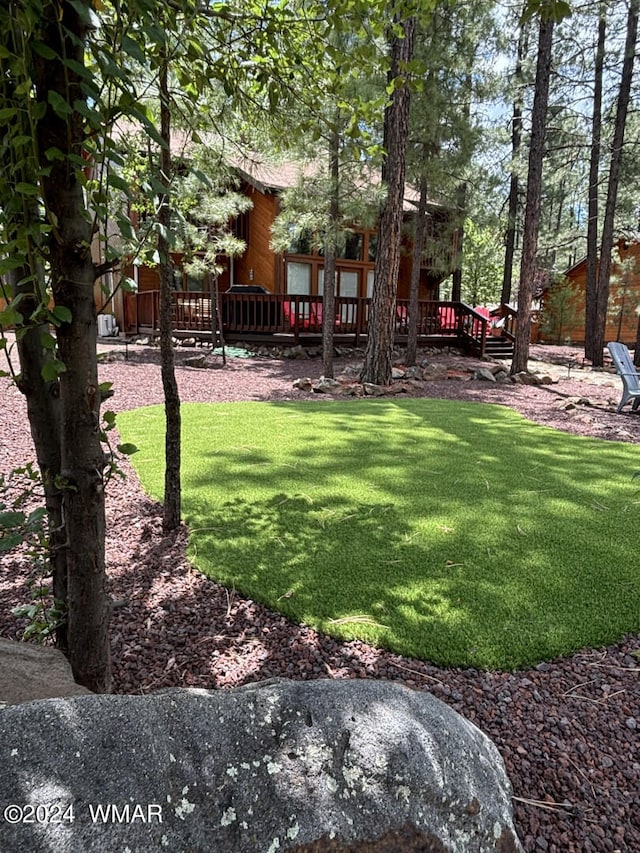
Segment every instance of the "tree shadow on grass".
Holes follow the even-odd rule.
[[[197,464],[187,468],[183,481],[184,503],[194,563],[211,577],[300,621],[347,639],[357,637],[401,653],[449,664],[516,667],[586,645],[607,642],[638,626],[628,586],[633,583],[633,527],[620,518],[632,509],[631,447],[570,436],[534,425],[506,408],[428,400],[363,402],[357,405],[293,404],[186,407],[185,442]]]

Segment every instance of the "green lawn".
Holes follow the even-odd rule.
[[[190,528],[191,560],[208,576],[297,620],[344,639],[356,638],[438,664],[513,669],[577,649],[615,641],[625,633],[640,630],[640,607],[637,540],[640,495],[632,474],[639,466],[638,446],[578,437],[532,424],[505,407],[424,399],[277,404],[255,403],[183,405],[183,514]],[[163,486],[164,409],[155,406],[117,415],[122,438],[141,449],[132,459],[148,493],[161,499]]]

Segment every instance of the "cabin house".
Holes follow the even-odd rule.
[[[564,280],[559,283],[547,286],[542,293],[539,338],[541,342],[553,344],[585,344],[585,305],[587,260],[584,258],[564,272]],[[605,335],[605,341],[619,341],[631,346],[635,346],[640,306],[640,240],[619,239],[611,266],[610,288]]]
[[[291,162],[276,166],[247,160],[234,165],[240,184],[240,191],[252,201],[250,209],[238,216],[234,223],[234,233],[246,243],[246,249],[241,256],[221,258],[222,271],[216,283],[218,292],[223,296],[228,293],[263,294],[267,302],[270,295],[279,296],[277,306],[261,309],[260,319],[270,321],[250,325],[262,327],[291,323],[288,309],[294,302],[307,331],[319,331],[323,289],[324,261],[322,251],[313,244],[312,235],[298,237],[283,253],[271,249],[271,228],[280,210],[280,198],[283,191],[296,185],[299,179],[300,164]],[[339,303],[339,316],[344,328],[355,323],[356,300],[369,300],[372,294],[377,244],[377,232],[356,226],[347,234],[336,264],[336,293]],[[150,332],[157,327],[157,297],[159,278],[155,267],[132,266],[124,272],[137,283],[137,293],[118,294],[111,305],[117,325],[125,333]],[[452,272],[456,250],[450,212],[440,205],[430,204],[427,246],[431,246],[433,257],[424,261],[421,269],[419,299],[437,301],[441,282]],[[180,255],[174,254],[173,261],[177,305],[186,306],[184,311],[177,310],[177,327],[181,324],[194,331],[198,313],[202,321],[200,331],[211,330],[211,321],[204,302],[211,299],[212,283],[208,273],[198,279],[186,274]],[[408,299],[412,260],[410,238],[406,235],[401,260],[397,294],[399,299]],[[417,194],[408,186],[405,204],[406,217],[408,222],[417,204]],[[240,311],[256,310],[230,306],[224,313],[224,321],[235,320]],[[198,307],[196,293],[203,297]]]

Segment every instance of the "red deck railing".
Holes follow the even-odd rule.
[[[224,336],[229,340],[263,336],[292,338],[295,342],[321,337],[324,319],[322,297],[290,294],[221,293],[218,298]],[[419,340],[450,338],[462,346],[470,346],[483,354],[491,323],[486,309],[474,309],[461,302],[433,301],[419,301],[417,324]],[[173,294],[173,323],[176,333],[193,333],[208,336],[215,330],[211,293],[179,291]],[[370,299],[350,297],[335,297],[334,334],[358,343],[367,334]],[[125,302],[124,330],[128,334],[158,332],[158,291],[146,291]],[[401,341],[409,332],[409,300],[396,300],[396,336]],[[514,319],[512,308],[508,318],[510,333]]]

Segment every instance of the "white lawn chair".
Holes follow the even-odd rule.
[[[607,346],[619,376],[621,377],[623,385],[623,393],[622,398],[616,410],[619,413],[627,402],[633,399],[632,408],[634,412],[640,404],[640,374],[637,370],[634,364],[627,346],[618,342],[610,342]]]

